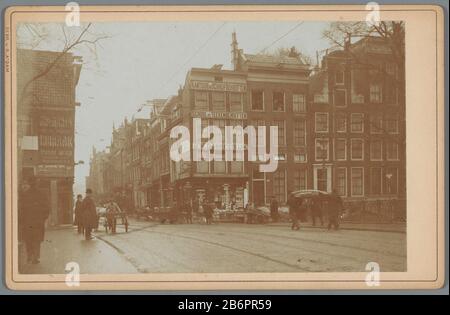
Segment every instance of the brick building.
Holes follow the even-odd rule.
[[[294,51],[276,55],[244,53],[238,46],[236,34],[233,34],[231,47],[233,70],[224,70],[220,64],[209,68],[192,68],[187,74],[184,85],[174,97],[151,101],[153,110],[149,119],[130,123],[125,120],[123,126],[114,130],[109,156],[110,169],[113,186],[107,189],[111,195],[118,191],[124,196],[133,195],[133,208],[147,206],[167,208],[196,199],[214,202],[219,209],[241,208],[249,204],[256,206],[268,205],[271,196],[275,196],[281,204],[285,204],[289,190],[317,189],[330,192],[335,189],[347,202],[397,200],[404,202],[406,191],[404,67],[395,62],[389,49],[380,38],[366,37],[352,44],[348,43],[345,49],[329,50],[314,70]],[[190,134],[190,144],[194,143],[194,119],[201,119],[201,130],[207,126],[217,126],[221,131],[224,144],[225,126],[266,126],[269,140],[269,126],[278,126],[278,169],[272,173],[264,173],[259,170],[260,162],[248,161],[248,151],[244,161],[193,161],[193,148],[191,148],[190,161],[172,162],[169,151],[174,139],[170,139],[170,132],[174,126],[186,126]],[[208,139],[201,139],[202,148]]]
[[[267,130],[272,126],[278,126],[278,169],[272,173],[260,173],[258,163],[248,161],[249,196],[250,202],[257,206],[268,204],[271,196],[275,196],[280,203],[286,203],[288,191],[303,189],[311,186],[311,182],[308,176],[308,156],[307,151],[309,135],[307,131],[310,124],[307,108],[309,75],[309,66],[298,56],[280,56],[257,54],[247,54],[239,49],[235,33],[232,35],[232,57],[234,70],[245,73],[247,88],[246,98],[247,106],[248,124],[255,126],[265,125]]]
[[[40,189],[47,195],[51,206],[50,219],[50,224],[67,223],[72,222],[73,191],[74,175],[74,127],[76,102],[75,91],[78,82],[81,69],[80,58],[68,53],[63,54],[59,52],[17,49],[17,94],[18,104],[17,108],[18,170],[19,180],[32,175],[38,179]]]
[[[310,89],[312,97],[310,111],[314,118],[314,129],[310,131],[312,148],[310,175],[313,179],[313,188],[328,191],[334,189],[347,200],[396,199],[404,200],[406,192],[405,118],[404,77],[401,72],[404,67],[396,62],[390,49],[381,38],[367,37],[352,44],[347,43],[346,48],[328,52],[322,60],[321,67],[317,69],[311,79]]]
[[[207,126],[215,126],[221,129],[222,137],[222,144],[224,143],[225,131],[225,126],[245,126],[247,117],[246,110],[246,74],[238,71],[222,70],[222,65],[214,65],[211,69],[193,68],[187,74],[184,88],[180,91],[181,101],[171,112],[171,124],[166,127],[171,128],[176,124],[181,124],[188,127],[192,144],[194,137],[194,124],[193,119],[201,119],[201,130]],[[234,207],[243,207],[248,192],[246,171],[244,161],[225,161],[223,156],[222,161],[194,161],[192,149],[191,152],[191,162],[184,161],[176,162],[171,161],[172,179],[176,200],[181,203],[194,199],[214,202],[220,209],[230,209]],[[207,139],[202,139],[201,145],[204,145]]]

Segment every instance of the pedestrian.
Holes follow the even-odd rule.
[[[279,206],[278,201],[275,196],[272,196],[270,204],[270,211],[271,217],[273,222],[277,222],[278,220],[279,212],[278,214],[279,208]]]
[[[178,204],[177,202],[173,202],[173,203],[169,210],[169,224],[173,224],[177,223],[178,219],[178,215],[179,211]]]
[[[186,213],[186,223],[191,224],[192,224],[193,209],[192,208],[191,204],[188,202],[186,202],[185,205],[184,210]]]
[[[324,224],[322,212],[322,196],[319,195],[319,196],[315,198],[311,198],[309,203],[311,212],[313,226],[317,225],[316,224],[316,221],[317,217],[320,221],[322,227]]]
[[[116,230],[117,222],[116,215],[120,213],[120,210],[117,204],[111,200],[106,206],[106,215],[107,225],[110,229],[112,234],[116,234]]]
[[[49,215],[49,203],[45,194],[38,189],[35,177],[33,176],[28,178],[23,181],[20,193],[18,199],[19,225],[21,232],[21,236],[25,244],[28,263],[37,264],[40,262],[40,248],[41,244],[44,239],[45,229],[45,222]]]
[[[91,241],[92,237],[91,233],[93,229],[97,228],[98,224],[98,219],[95,202],[94,201],[92,196],[93,192],[90,188],[86,188],[86,195],[84,199],[83,200],[82,209],[83,207],[83,223],[85,231],[85,239]]]
[[[206,224],[210,224],[212,223],[213,213],[213,208],[211,204],[205,203],[204,205],[203,203],[203,208],[206,221]]]
[[[77,227],[78,234],[82,234],[84,233],[83,222],[83,215],[82,210],[83,212],[82,204],[83,198],[81,194],[77,194],[77,199],[75,203],[75,208],[74,213],[75,211],[74,225],[78,226]]]
[[[343,205],[341,197],[338,195],[336,190],[333,190],[332,194],[329,196],[328,201],[328,229],[329,231],[332,227],[336,230],[340,229],[339,228],[339,216],[341,212],[343,209]]]
[[[302,202],[302,198],[297,198],[292,194],[290,192],[287,203],[289,208],[289,212],[291,219],[292,223],[291,228],[293,230],[298,230],[300,229],[299,218],[299,207]]]
[[[306,222],[307,220],[307,212],[308,210],[307,199],[301,199],[299,200],[298,211],[298,216],[299,222]]]

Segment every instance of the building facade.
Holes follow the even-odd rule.
[[[209,69],[194,68],[190,70],[186,77],[185,85],[181,93],[181,100],[171,113],[171,123],[167,126],[169,130],[178,123],[188,128],[190,137],[190,144],[194,143],[194,137],[208,126],[215,126],[221,131],[221,140],[223,147],[225,142],[225,126],[245,126],[247,120],[246,103],[246,74],[236,71],[222,70],[222,65],[216,65]],[[224,154],[221,161],[209,161],[205,160],[195,161],[193,147],[190,151],[190,161],[171,162],[171,178],[174,188],[175,199],[178,203],[189,202],[193,200],[212,202],[220,209],[243,208],[248,197],[248,181],[247,172],[244,161],[225,161]],[[198,145],[204,146],[208,140],[205,136]],[[195,121],[199,121],[198,132],[195,125]]]
[[[267,205],[272,195],[283,205],[287,200],[288,192],[309,187],[308,182],[308,130],[310,126],[308,116],[308,100],[309,66],[298,56],[281,55],[277,56],[262,54],[245,54],[238,46],[236,34],[233,33],[231,46],[234,71],[243,71],[246,75],[247,89],[246,98],[247,104],[248,124],[254,126],[265,126],[268,133],[270,126],[278,126],[278,169],[272,173],[263,173],[259,171],[259,163],[247,162],[249,183],[249,201],[256,206]],[[270,139],[268,134],[266,139]]]
[[[17,54],[17,74],[18,123],[17,128],[18,150],[18,176],[20,181],[29,176],[35,176],[39,183],[39,187],[48,198],[50,205],[50,224],[72,223],[74,170],[75,165],[74,160],[75,109],[78,104],[75,98],[75,90],[81,70],[80,58],[68,53],[18,49]]]
[[[310,90],[312,95],[310,109],[313,120],[314,129],[311,133],[312,155],[311,175],[313,179],[312,188],[327,191],[334,189],[348,201],[368,200],[397,199],[404,203],[406,195],[406,167],[404,74],[404,66],[396,62],[390,49],[381,39],[368,37],[352,44],[348,43],[345,48],[329,52],[322,60],[321,67],[316,69],[311,79]]]
[[[390,50],[380,38],[366,37],[354,43],[348,42],[345,48],[327,51],[320,64],[312,69],[294,49],[274,55],[264,54],[248,54],[238,47],[236,34],[232,34],[232,70],[224,70],[221,64],[208,68],[192,68],[187,74],[184,86],[172,97],[150,101],[153,111],[148,119],[126,122],[114,132],[108,160],[112,187],[105,189],[112,195],[119,191],[123,198],[132,198],[131,207],[169,208],[193,201],[212,202],[220,209],[229,209],[268,205],[272,196],[282,205],[286,203],[289,191],[315,189],[330,192],[334,190],[350,203],[363,201],[398,200],[404,203],[406,190],[404,66],[395,61]],[[203,134],[208,126],[220,130],[223,145],[225,141],[225,126],[266,127],[266,142],[258,145],[264,145],[267,153],[271,126],[277,126],[278,154],[274,157],[278,164],[276,172],[260,172],[260,165],[267,162],[249,161],[248,137],[246,137],[244,161],[238,161],[233,150],[233,161],[219,160],[195,160],[194,154],[196,147],[201,149],[210,139]],[[175,126],[185,126],[189,133],[189,161],[173,161],[170,157],[170,149],[175,140],[169,135]]]

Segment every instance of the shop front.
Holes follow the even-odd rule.
[[[188,203],[193,205],[194,211],[199,211],[197,204],[201,205],[205,203],[214,204],[216,210],[236,210],[243,209],[245,206],[248,194],[247,183],[247,178],[210,178],[202,178],[190,177],[192,178],[177,181],[174,192],[177,203],[182,204]]]

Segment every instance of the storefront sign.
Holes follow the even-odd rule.
[[[191,89],[198,90],[220,91],[241,92],[246,92],[246,86],[245,84],[241,84],[225,82],[217,82],[197,81],[191,81],[190,84]]]
[[[204,112],[197,111],[193,111],[192,113],[191,111],[191,116],[194,117],[208,119],[227,119],[242,120],[246,120],[247,118],[247,113],[243,112],[212,112],[208,111]]]
[[[46,177],[73,177],[74,175],[74,170],[73,166],[59,165],[37,165],[36,168],[36,174],[37,176]]]
[[[37,113],[37,117],[39,149],[40,163],[43,164],[48,164],[53,166],[58,165],[62,165],[73,166],[74,142],[74,111],[65,111],[43,110]]]

